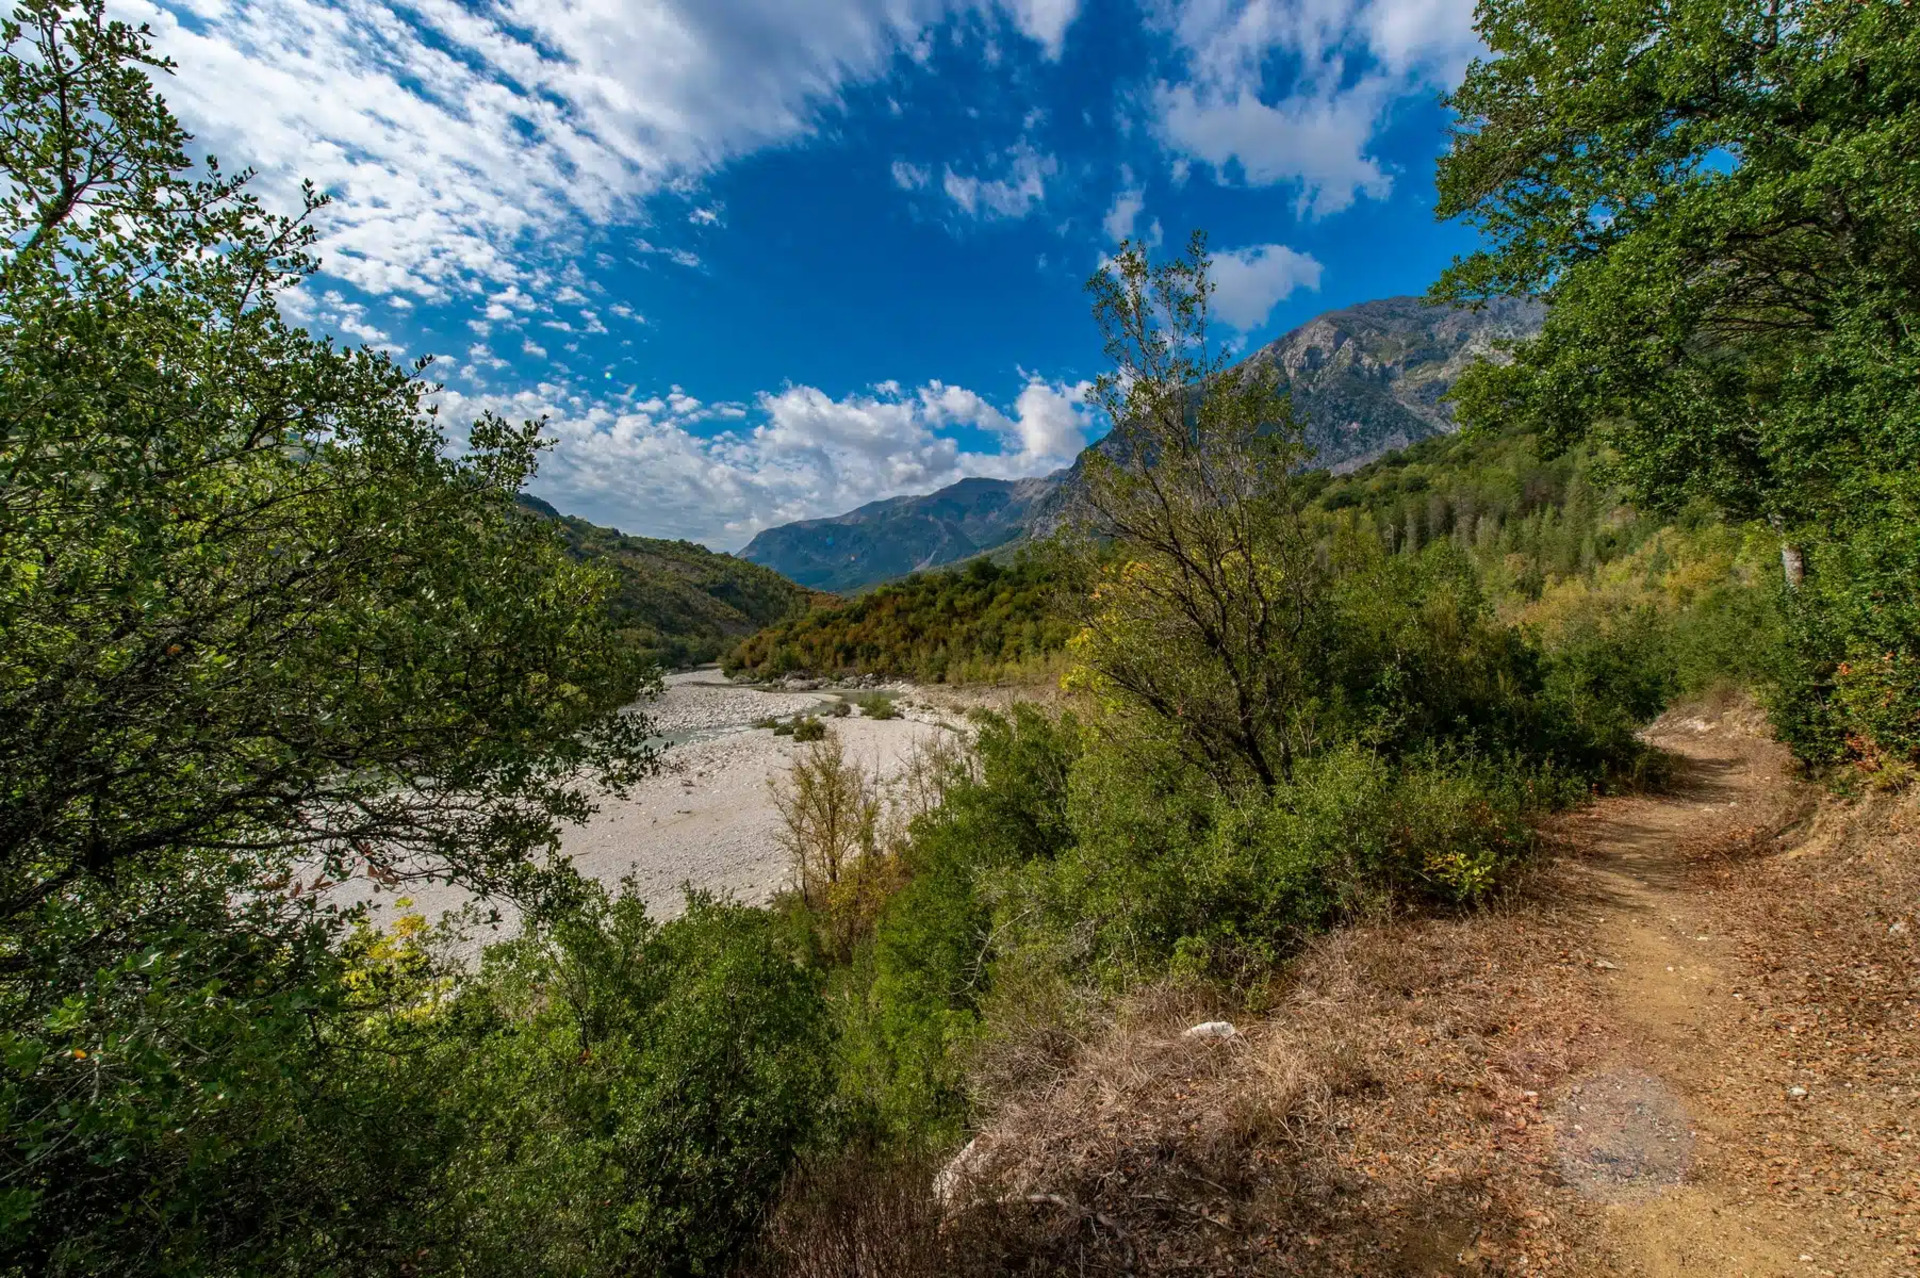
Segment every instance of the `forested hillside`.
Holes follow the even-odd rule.
[[[1559,623],[1571,600],[1608,592],[1608,604],[1587,609],[1630,617],[1637,606],[1665,615],[1686,604],[1741,610],[1748,623],[1778,625],[1767,570],[1778,541],[1765,526],[1729,524],[1703,504],[1672,517],[1641,512],[1596,469],[1590,451],[1581,447],[1545,456],[1537,436],[1484,434],[1435,436],[1342,476],[1315,470],[1300,478],[1303,509],[1324,540],[1360,518],[1394,553],[1411,556],[1440,541],[1471,563],[1481,588],[1506,616],[1532,624]],[[1066,645],[1076,630],[1061,608],[1068,581],[1057,555],[1024,552],[1007,566],[983,559],[950,571],[923,573],[769,627],[733,646],[723,661],[729,673],[760,680],[798,672],[819,676],[869,674],[931,682],[1045,680],[1060,673]],[[1752,650],[1691,658],[1691,684],[1723,660],[1730,680],[1759,674]]]
[[[571,553],[579,560],[604,566],[616,575],[608,605],[615,625],[625,640],[650,659],[672,669],[713,661],[746,635],[805,614],[809,608],[832,598],[798,586],[770,569],[692,543],[632,536],[560,513],[544,501],[523,495],[521,502],[555,521]]]
[[[1041,677],[1064,647],[1072,628],[1058,610],[1059,577],[1044,558],[1026,553],[1004,567],[984,558],[950,571],[917,574],[764,630],[734,646],[723,661],[728,673],[758,680],[797,672],[821,675],[869,674],[928,682],[962,682]]]

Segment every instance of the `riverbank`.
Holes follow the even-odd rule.
[[[626,798],[598,795],[598,810],[587,822],[562,829],[561,851],[585,875],[612,886],[631,875],[654,917],[667,918],[681,913],[687,888],[762,905],[787,884],[787,858],[777,841],[780,820],[770,791],[770,780],[785,774],[801,746],[755,723],[821,711],[840,698],[831,688],[785,688],[731,683],[714,668],[668,675],[663,693],[644,708],[667,743],[661,772],[632,788]],[[858,712],[829,720],[851,757],[886,779],[896,775],[918,743],[960,726],[964,705],[944,695],[937,706],[907,685],[891,685],[898,717],[878,721]],[[432,920],[471,903],[472,895],[446,882],[411,882],[391,890],[360,880],[344,886],[347,897],[371,902],[376,922],[391,920],[401,899]],[[470,938],[473,950],[510,934],[518,918],[505,904],[501,923]]]

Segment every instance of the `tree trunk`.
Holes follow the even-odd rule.
[[[1788,589],[1798,590],[1804,581],[1805,572],[1804,555],[1800,546],[1783,542],[1780,550],[1783,571]]]
[[[1775,514],[1768,517],[1769,524],[1782,538],[1780,554],[1784,577],[1789,590],[1798,590],[1804,582],[1805,572],[1804,551],[1798,544],[1785,539],[1785,520],[1781,515]]]

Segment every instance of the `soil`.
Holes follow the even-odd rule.
[[[1806,905],[1823,897],[1857,920],[1898,905],[1898,884],[1803,838],[1817,813],[1866,837],[1890,868],[1912,872],[1920,858],[1859,805],[1837,805],[1789,779],[1787,755],[1733,715],[1730,721],[1677,715],[1663,722],[1651,738],[1679,762],[1675,782],[1663,794],[1605,800],[1562,822],[1558,833],[1583,870],[1598,914],[1591,935],[1615,1047],[1607,1060],[1571,1084],[1554,1129],[1569,1182],[1602,1204],[1608,1271],[1656,1275],[1912,1274],[1920,1271],[1920,1151],[1913,1143],[1920,1110],[1914,995],[1920,977],[1909,945],[1901,979],[1871,992],[1880,1002],[1841,1030],[1817,990],[1799,1014],[1822,1031],[1819,1055],[1847,1063],[1847,1078],[1780,1047],[1801,1035],[1775,990],[1784,971],[1852,968],[1869,957]],[[1821,1169],[1798,1183],[1780,1172],[1788,1166]],[[1861,1032],[1867,1020],[1887,1031],[1880,1042]],[[1841,988],[1841,1009],[1861,997]]]

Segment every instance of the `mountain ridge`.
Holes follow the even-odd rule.
[[[1235,368],[1277,364],[1318,465],[1342,474],[1393,450],[1456,429],[1444,394],[1473,361],[1498,355],[1500,343],[1536,334],[1546,313],[1539,303],[1500,298],[1476,309],[1445,306],[1403,295],[1324,312],[1247,356]],[[774,570],[808,588],[848,592],[1046,536],[1065,518],[1088,452],[1104,448],[1112,436],[1089,446],[1071,466],[1045,476],[1011,480],[971,477],[931,493],[886,498],[845,513],[763,529],[738,554],[739,558]]]

